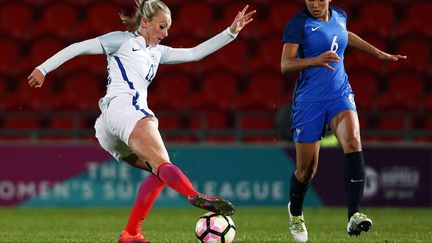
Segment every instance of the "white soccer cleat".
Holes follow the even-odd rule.
[[[351,217],[347,225],[347,231],[350,236],[356,235],[354,236],[356,236],[360,235],[361,231],[365,231],[366,232],[372,227],[372,223],[371,219],[368,218],[367,215],[357,212],[352,216]]]
[[[290,203],[288,203],[289,220],[290,218],[289,225],[290,231],[293,238],[296,242],[307,242],[308,237],[308,233],[306,228],[304,219],[303,214],[299,216],[293,216],[290,211]]]

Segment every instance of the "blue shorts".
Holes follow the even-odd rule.
[[[350,93],[339,98],[328,101],[320,102],[294,102],[292,106],[291,121],[291,130],[294,142],[313,143],[321,140],[325,135],[333,118],[341,112],[345,110],[352,110],[356,111],[356,107],[354,99],[354,94]]]

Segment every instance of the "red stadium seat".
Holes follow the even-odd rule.
[[[237,94],[237,81],[235,77],[227,73],[216,72],[206,76],[202,81],[202,86],[201,90],[194,95],[191,99],[191,107],[194,109],[205,109],[214,108],[223,110],[228,111],[232,110],[235,106],[235,97]]]
[[[199,137],[192,134],[193,135],[175,134],[177,135],[169,134],[164,134],[162,130],[162,135],[165,142],[172,143],[195,143],[199,141]]]
[[[432,93],[429,93],[425,95],[424,102],[424,109],[428,111],[432,111]]]
[[[35,24],[31,31],[33,37],[37,37],[49,34],[53,34],[57,37],[65,39],[70,39],[74,37],[75,32],[70,30],[74,30],[76,25],[78,21],[78,11],[73,5],[61,2],[57,2],[52,4],[45,7],[43,12],[42,19]]]
[[[86,121],[80,117],[60,116],[55,116],[57,117],[52,117],[52,119],[50,121],[50,128],[59,129],[79,129],[87,127]]]
[[[346,12],[348,16],[348,21],[350,21],[351,17],[351,10],[354,6],[355,5],[349,2],[351,1],[341,0],[333,0],[331,3],[331,5],[339,8]]]
[[[224,47],[201,61],[203,66],[203,72],[207,72],[222,68],[227,70],[237,75],[244,75],[247,70],[246,63],[249,51],[248,48],[249,44],[245,41],[241,39],[238,39],[229,44]]]
[[[408,6],[405,17],[400,21],[396,29],[397,31],[396,33],[399,38],[411,36],[416,34],[425,35],[431,38],[432,36],[432,29],[427,27],[432,25],[432,19],[430,18],[430,14],[432,11],[432,3],[429,1],[414,1]]]
[[[300,11],[304,8],[304,4],[296,4],[292,2],[286,1],[280,1],[273,4],[269,5],[270,9],[267,17],[264,22],[260,23],[258,29],[259,27],[258,33],[259,32],[261,36],[266,36],[273,35],[277,36],[280,43],[282,38],[281,35],[284,29],[290,18]]]
[[[279,140],[278,136],[276,133],[276,126],[273,119],[273,112],[268,113],[258,112],[252,112],[250,113],[246,112],[242,112],[239,117],[237,126],[238,125],[243,132],[243,136],[242,140],[249,142],[275,142]],[[274,132],[268,132],[272,130]]]
[[[18,62],[18,66],[21,73],[30,73],[35,67],[39,65],[47,59],[65,47],[64,43],[60,40],[55,38],[47,37],[43,37],[45,38],[39,39],[34,41],[31,47],[30,55]]]
[[[344,64],[347,72],[349,74],[354,71],[368,72],[372,72],[376,74],[380,74],[384,71],[387,63],[374,57],[368,53],[351,48],[346,49],[350,52],[346,52]],[[378,36],[374,35],[366,35],[361,37],[371,44],[384,51],[388,49],[386,43],[386,41]]]
[[[181,128],[181,119],[178,117],[165,117],[161,119],[158,119],[159,124],[159,128],[163,130],[164,129],[176,129]]]
[[[250,78],[249,85],[243,93],[238,96],[237,103],[237,109],[242,110],[276,110],[280,108],[281,104],[286,103],[287,99],[283,97],[289,97],[289,95],[285,93],[284,88],[282,77],[279,73],[271,72],[264,72],[262,73],[252,74]]]
[[[89,6],[98,2],[98,0],[66,0],[66,2],[76,5],[84,9],[89,8]],[[129,5],[130,4],[133,2],[129,1]],[[38,0],[33,0],[36,1]]]
[[[216,8],[225,8],[231,4],[233,2],[230,0],[206,0],[207,3],[212,4],[210,5]],[[240,3],[242,2],[240,1],[239,1]],[[234,18],[235,14],[233,17]]]
[[[271,37],[264,40],[263,39],[258,48],[258,51],[255,56],[252,57],[248,65],[250,72],[253,72],[263,70],[269,70],[280,73],[280,66],[281,54],[283,46],[282,41],[280,37]]]
[[[396,14],[396,10],[393,4],[383,1],[377,1],[375,2],[371,2],[362,6],[360,10],[358,18],[354,22],[349,25],[349,29],[355,33],[364,34],[364,35],[371,34],[376,34],[384,38],[390,38],[392,33]]]
[[[156,111],[161,110],[172,110],[181,111],[187,109],[189,106],[189,101],[191,94],[193,84],[193,80],[187,74],[183,73],[177,73],[172,72],[158,77],[153,81],[155,86],[152,90],[149,90],[148,98],[149,106],[152,110]]]
[[[229,127],[229,115],[235,106],[235,98],[237,94],[237,81],[234,76],[232,76],[227,73],[216,73],[209,74],[204,80],[202,80],[202,88],[192,96],[191,100],[190,107],[203,116],[204,117],[195,117],[190,119],[189,127],[196,128],[225,128]]]
[[[269,117],[251,116],[247,116],[245,117],[241,117],[240,120],[240,126],[245,129],[249,130],[253,129],[252,130],[256,129],[259,130],[271,129],[274,128],[273,120]]]
[[[76,71],[83,71],[83,70],[92,74],[98,77],[104,78],[104,80],[106,80],[107,72],[107,63],[106,56],[104,55],[86,55],[82,56],[76,57],[72,60],[67,62],[62,68],[63,71],[67,73],[76,73]]]
[[[399,143],[404,141],[402,134],[401,130],[408,130],[412,125],[412,121],[403,117],[384,117],[379,119],[377,127],[380,131],[384,131],[381,134],[373,136],[365,137],[365,140],[369,141],[388,142],[397,142]],[[393,134],[391,133],[394,132]]]
[[[4,101],[5,109],[9,111],[46,111],[51,109],[50,97],[52,96],[53,84],[51,81],[46,81],[41,88],[32,88],[29,86],[25,77],[18,78],[19,82],[18,87],[13,91],[13,95],[6,96]]]
[[[377,102],[377,106],[378,110],[399,110],[397,111],[412,110],[410,111],[420,110],[421,106],[421,98],[423,95],[424,85],[424,81],[422,77],[418,76],[408,73],[404,73],[396,75],[389,80],[389,87],[382,95],[378,97]]]
[[[21,40],[28,40],[31,36],[29,31],[32,27],[33,15],[31,7],[29,5],[18,2],[12,2],[8,4],[3,5],[0,9],[0,34],[8,36]]]
[[[31,5],[33,6],[31,7],[44,7],[48,5],[49,4],[55,0],[22,0],[22,1]]]
[[[390,130],[396,130],[405,129],[409,127],[410,125],[410,120],[406,121],[405,118],[401,117],[384,117],[379,120],[377,128],[381,129]]]
[[[369,73],[360,71],[349,74],[349,81],[355,95],[355,100],[356,104],[359,109],[369,110],[373,110],[375,105],[374,101],[376,97],[378,89],[378,84],[379,82],[375,76]]]
[[[20,57],[20,46],[17,42],[10,39],[0,39],[0,52],[2,56],[0,60],[0,74],[3,75],[8,76],[12,76],[18,73],[18,71],[16,65]]]
[[[230,118],[230,113],[221,109],[213,107],[205,107],[196,112],[200,116],[194,116],[189,119],[188,127],[195,129],[225,129],[231,127]]]
[[[394,73],[397,70],[409,69],[414,70],[423,74],[426,74],[428,70],[430,61],[432,60],[432,44],[428,38],[413,36],[415,37],[409,37],[399,40],[396,52],[403,55],[407,55],[407,59],[397,62],[389,62],[389,70]]]
[[[215,19],[213,9],[212,11],[211,5],[203,1],[192,1],[194,2],[189,2],[182,5],[180,7],[177,11],[178,15],[175,21],[176,26],[172,28],[173,34],[180,34],[178,33],[186,34],[190,34],[196,37],[201,38],[206,38],[215,34],[212,28],[212,24]]]
[[[125,29],[125,26],[121,22],[118,14],[122,11],[118,5],[108,2],[102,2],[91,6],[87,11],[87,14],[84,20],[78,24],[77,28],[77,36],[80,36],[80,38],[92,38],[96,36],[108,33],[114,31],[121,31]]]
[[[52,98],[51,102],[54,110],[84,111],[98,111],[98,100],[103,97],[104,94],[99,85],[98,79],[91,75],[84,73],[70,76],[64,80],[64,85],[63,89]]]
[[[40,119],[33,117],[28,117],[14,116],[12,117],[7,117],[4,122],[4,128],[11,129],[36,129],[41,127],[41,123]]]

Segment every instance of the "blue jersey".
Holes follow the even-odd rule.
[[[344,52],[348,43],[348,33],[346,27],[347,14],[342,10],[334,7],[329,7],[331,14],[328,22],[322,22],[310,15],[307,9],[305,9],[291,18],[284,30],[283,35],[283,43],[295,43],[300,45],[297,54],[297,58],[306,58],[315,57],[329,50],[338,54],[340,58],[339,62],[329,64],[336,69],[333,71],[325,67],[312,67],[301,71],[295,87],[294,97],[294,101],[301,102],[317,102],[331,100],[352,92],[344,67]]]

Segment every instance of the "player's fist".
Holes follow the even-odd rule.
[[[36,68],[35,68],[32,73],[28,76],[28,82],[31,88],[32,87],[38,88],[41,87],[43,85],[45,77],[41,72],[41,71]]]

